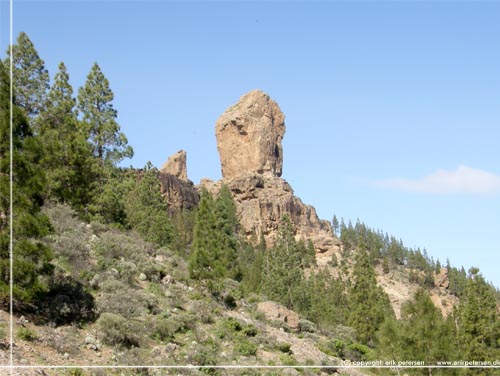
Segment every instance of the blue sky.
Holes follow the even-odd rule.
[[[322,218],[331,219],[333,214],[355,222],[357,218],[402,239],[408,246],[424,248],[433,256],[444,262],[448,256],[456,266],[479,266],[486,278],[500,287],[500,149],[500,2],[386,2],[366,1],[344,2],[256,1],[252,2],[108,1],[14,1],[14,36],[24,30],[31,38],[53,78],[60,60],[66,63],[75,90],[82,85],[93,62],[97,61],[112,85],[121,126],[135,150],[135,157],[126,163],[141,167],[149,160],[158,167],[175,151],[183,148],[188,154],[188,176],[197,184],[202,177],[221,178],[214,131],[215,119],[243,94],[258,87],[278,102],[286,117],[283,176],[305,203],[314,205]],[[8,42],[8,2],[0,2],[0,46],[5,52]]]

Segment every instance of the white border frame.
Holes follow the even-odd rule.
[[[10,370],[10,375],[14,376],[14,370],[35,370],[40,369],[47,370],[70,369],[167,369],[184,369],[188,370],[211,369],[285,369],[289,368],[302,369],[390,369],[394,370],[407,369],[455,369],[459,368],[470,369],[500,369],[500,359],[492,362],[499,363],[489,366],[440,366],[436,365],[420,366],[375,366],[361,365],[357,366],[337,365],[307,365],[285,366],[255,365],[221,365],[209,366],[201,365],[153,366],[149,365],[123,366],[118,365],[114,366],[82,365],[14,365],[14,354],[13,350],[14,346],[13,334],[14,328],[13,301],[13,194],[13,88],[13,6],[14,0],[9,0],[9,38],[10,64],[9,68],[10,86],[10,134],[9,189],[9,256],[10,260],[9,265],[10,269],[9,282],[9,313],[10,317],[9,324],[9,338],[10,342],[9,357],[9,365],[0,365],[0,370]],[[127,0],[117,0],[118,2]]]

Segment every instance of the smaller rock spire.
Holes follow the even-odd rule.
[[[159,170],[161,173],[165,173],[173,175],[180,179],[184,181],[188,181],[187,172],[187,165],[186,161],[187,161],[186,153],[184,150],[180,150],[168,158],[168,159]]]

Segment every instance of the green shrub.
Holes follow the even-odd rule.
[[[176,333],[183,333],[195,328],[195,318],[191,315],[185,314],[183,315],[177,316],[169,318],[159,317],[155,323],[152,331],[151,336],[154,339],[165,342],[173,339]]]
[[[308,332],[313,333],[317,331],[317,329],[316,325],[312,322],[308,320],[304,319],[300,319],[299,321],[299,325],[300,331],[304,332]]]
[[[324,353],[328,355],[336,357],[345,358],[345,350],[346,346],[344,342],[342,340],[338,339],[331,339],[331,340],[324,342],[320,342],[318,346],[318,349]]]
[[[277,345],[277,349],[281,352],[287,354],[292,354],[291,345],[292,344],[286,343],[281,343]]]
[[[194,353],[190,355],[188,360],[193,364],[207,366],[216,365],[218,360],[218,355],[220,351],[220,345],[212,339],[208,339],[198,345]],[[217,374],[216,370],[212,368],[205,368],[201,371],[208,374]]]
[[[75,368],[68,371],[67,375],[70,376],[84,376],[84,374],[83,370],[79,368]]]
[[[17,331],[17,337],[22,340],[31,342],[36,340],[39,338],[38,337],[37,333],[33,330],[29,328],[25,327],[19,327]]]
[[[231,317],[230,318],[226,318],[222,319],[217,327],[216,331],[216,335],[220,338],[233,338],[234,334],[241,331],[243,328],[242,324],[237,320]]]
[[[242,333],[246,335],[248,337],[254,337],[256,336],[258,332],[254,325],[248,324],[250,325],[245,326],[243,329]]]
[[[154,282],[160,282],[161,280],[166,274],[165,268],[161,265],[153,261],[149,260],[148,260],[143,263],[140,264],[138,268],[140,272],[144,273],[146,275],[148,280]]]
[[[346,356],[350,359],[358,361],[359,360],[366,360],[370,358],[371,351],[372,351],[368,346],[358,343],[354,343],[347,346]]]
[[[170,319],[159,319],[154,325],[151,335],[152,338],[159,341],[166,342],[171,340],[176,332],[178,331],[180,327],[177,322]]]
[[[235,345],[235,352],[241,355],[246,356],[255,356],[257,352],[258,348],[259,347],[255,344],[247,340],[243,339],[238,341]]]
[[[289,366],[293,366],[298,364],[297,360],[291,355],[289,354],[281,354],[280,356],[280,360],[283,365]]]

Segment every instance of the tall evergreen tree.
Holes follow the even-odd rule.
[[[446,323],[441,313],[434,305],[427,292],[423,289],[419,289],[415,294],[412,300],[407,302],[402,306],[401,315],[401,347],[403,359],[414,359],[422,361],[427,365],[435,365],[437,361],[444,361],[455,360],[454,353],[455,349],[453,346],[454,339],[450,328]],[[433,369],[429,368],[414,372],[421,374],[433,375]],[[437,375],[440,371],[434,371]]]
[[[22,32],[18,36],[16,42],[12,47],[13,59],[13,79],[14,95],[16,99],[16,104],[25,111],[26,115],[33,117],[37,115],[45,106],[46,95],[49,88],[49,75],[44,62],[40,57],[32,42],[29,38],[26,33]],[[10,66],[10,48],[7,52],[6,67]]]
[[[238,221],[236,211],[236,207],[229,188],[226,184],[222,184],[221,188],[215,203],[217,236],[219,248],[217,258],[219,259],[217,263],[218,267],[222,269],[220,274],[233,278],[237,277],[240,273],[237,262],[238,241],[236,237],[238,226]]]
[[[117,112],[112,103],[114,95],[110,87],[109,82],[102,72],[98,64],[94,63],[88,75],[84,86],[79,89],[78,98],[78,108],[82,115],[82,119],[86,127],[90,141],[93,147],[94,155],[103,162],[108,162],[112,164],[118,163],[125,158],[129,158],[133,156],[133,149],[127,145],[128,141],[124,133],[120,132],[120,127],[116,120],[117,116]]]
[[[211,195],[204,187],[201,191],[195,222],[192,249],[189,261],[189,268],[191,277],[197,279],[217,280],[222,278],[233,277],[238,273],[237,268],[237,251],[236,228],[237,224],[236,215],[236,209],[228,188],[223,185],[219,195],[215,201]]]
[[[200,199],[195,218],[195,224],[194,228],[192,249],[189,261],[189,269],[191,278],[198,279],[202,279],[213,278],[215,272],[213,266],[213,256],[217,248],[217,238],[215,234],[216,229],[215,210],[215,203],[211,194],[203,187],[200,193]]]
[[[500,353],[500,327],[499,323],[500,319],[493,289],[487,284],[477,268],[471,268],[470,270],[464,295],[462,296],[458,310],[458,333],[460,346],[464,359],[483,360],[493,361]]]
[[[339,235],[339,231],[340,227],[339,222],[335,214],[332,219],[332,229],[335,235],[337,236]]]
[[[328,269],[324,268],[315,273],[311,274],[307,281],[307,290],[310,294],[309,305],[305,310],[307,317],[322,327],[332,327],[346,323],[348,314],[348,300],[346,292],[346,287],[341,278],[334,278]]]
[[[94,186],[91,202],[85,210],[92,217],[103,223],[113,224],[121,226],[127,226],[127,218],[125,204],[126,198],[136,179],[136,173],[134,169],[126,169],[120,168],[110,165],[102,165],[98,164],[96,171],[96,179]]]
[[[356,262],[353,271],[353,275],[354,281],[349,294],[349,303],[351,308],[348,322],[357,332],[360,341],[367,344],[374,345],[375,333],[383,322],[386,316],[393,317],[393,312],[388,297],[382,289],[378,287],[374,270],[370,262],[369,256],[362,245],[356,257]]]
[[[168,216],[167,208],[167,204],[161,193],[161,187],[156,170],[149,161],[143,171],[142,177],[138,178],[126,197],[125,204],[125,209],[127,220],[131,227],[144,236],[146,240],[153,242],[161,246],[171,243],[173,229]]]
[[[289,218],[285,216],[282,220],[279,230],[278,237],[274,246],[266,253],[264,264],[264,272],[262,284],[262,290],[269,298],[280,302],[291,309],[296,306],[300,297],[302,290],[304,278],[304,273],[302,267],[302,261],[303,251],[301,252],[294,237],[294,232]]]
[[[94,174],[92,151],[76,115],[75,110],[76,101],[73,97],[73,90],[69,82],[69,77],[65,65],[61,62],[53,84],[48,94],[46,107],[40,114],[36,121],[39,125],[40,137],[47,150],[42,161],[42,166],[47,172],[47,190],[48,196],[61,202],[70,203],[80,211],[90,203],[93,188]]]
[[[239,254],[239,264],[242,271],[242,287],[246,295],[247,294],[253,292],[258,292],[260,289],[263,276],[264,260],[265,254],[267,253],[266,244],[262,233],[261,240],[258,246],[254,247],[250,242],[243,242]]]
[[[10,167],[10,114],[12,110],[13,176],[13,194],[12,201],[13,213],[13,253],[14,257],[13,294],[14,301],[22,301],[29,302],[48,289],[43,277],[51,274],[52,270],[50,263],[52,252],[49,248],[41,243],[40,239],[50,231],[50,224],[48,218],[41,214],[40,208],[43,203],[43,192],[45,184],[43,170],[38,167],[43,154],[43,149],[37,138],[34,137],[26,117],[21,109],[10,104],[10,87],[9,78],[4,67],[0,63],[0,207],[0,302],[5,304],[9,295],[9,264],[9,243],[10,235],[9,231],[10,203],[9,185]]]
[[[390,317],[385,319],[376,335],[377,341],[377,351],[381,359],[386,360],[399,360],[403,359],[402,334],[401,323],[393,317]]]
[[[234,245],[230,237],[230,214],[224,212],[224,204],[219,200],[215,200],[210,192],[203,188],[200,194],[200,200],[196,214],[194,229],[192,251],[189,260],[189,269],[191,277],[197,279],[205,279],[214,280],[227,277],[229,273],[228,266],[228,262],[232,262],[235,258],[228,260],[224,259],[224,255],[226,251]]]

